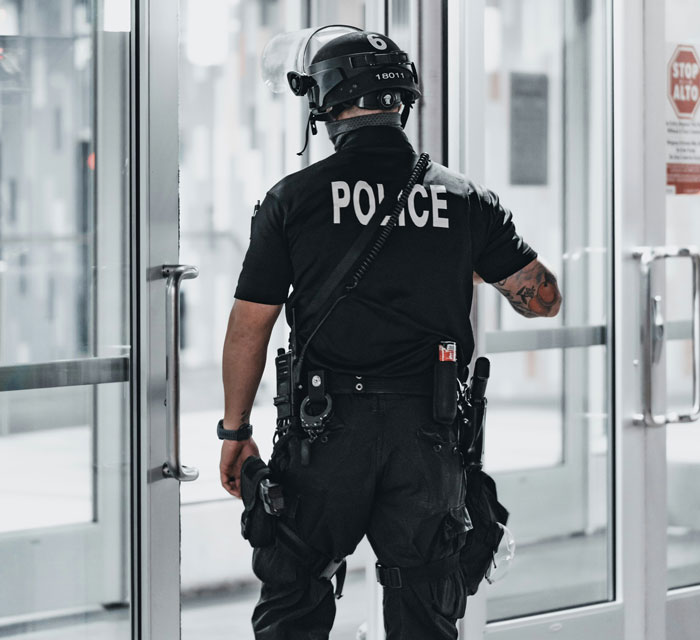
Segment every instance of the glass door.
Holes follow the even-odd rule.
[[[555,632],[562,638],[688,639],[697,636],[700,612],[696,494],[698,433],[691,407],[697,400],[696,296],[700,273],[689,258],[697,249],[696,200],[700,161],[696,156],[698,73],[685,52],[695,47],[698,20],[687,2],[570,2],[486,0],[471,4],[447,3],[461,27],[448,20],[454,33],[467,33],[466,43],[452,44],[450,84],[461,88],[460,97],[451,99],[449,126],[466,142],[450,150],[450,162],[459,162],[473,178],[494,187],[514,213],[521,232],[557,270],[565,301],[559,321],[526,322],[511,313],[488,287],[480,287],[477,307],[478,349],[493,360],[485,468],[495,476],[519,548],[507,578],[481,589],[467,610],[466,637],[538,639]]]
[[[254,637],[250,619],[259,594],[259,583],[252,571],[252,547],[239,535],[242,504],[221,488],[218,466],[221,448],[213,427],[223,414],[223,387],[221,381],[221,351],[237,279],[249,239],[251,217],[256,202],[281,178],[334,151],[322,125],[302,158],[295,155],[304,145],[307,102],[286,91],[274,94],[261,78],[261,54],[269,39],[281,32],[334,23],[381,28],[377,16],[382,15],[378,2],[331,2],[288,0],[243,2],[225,0],[209,3],[207,11],[201,11],[199,0],[180,0],[179,69],[181,260],[200,266],[200,277],[183,289],[182,364],[182,422],[184,455],[201,469],[201,479],[181,488],[183,639],[196,640],[209,633],[231,633],[241,640]],[[333,632],[339,638],[355,638],[359,628],[369,629],[370,637],[376,638],[376,593],[372,552],[365,540],[349,560],[349,571]],[[271,337],[267,364],[251,416],[263,460],[271,454],[276,415],[272,400],[275,391],[274,356],[277,348],[286,345],[288,328],[282,316]],[[222,531],[227,544],[221,545]]]
[[[129,67],[128,6],[126,24],[105,10],[107,3],[78,0],[37,1],[6,0],[0,3],[0,514],[0,635],[31,637],[46,627],[71,627],[50,637],[72,637],[100,625],[117,638],[130,638],[131,579],[129,543],[131,454],[130,449],[130,361],[133,335],[130,325]]]
[[[517,543],[516,559],[506,578],[492,585],[484,583],[467,614],[466,637],[505,628],[511,620],[614,600],[613,546],[614,430],[612,275],[613,271],[610,90],[610,3],[549,0],[487,0],[464,7],[455,2],[448,5],[453,33],[450,43],[449,68],[449,84],[462,90],[450,99],[448,127],[461,134],[448,148],[449,162],[499,194],[502,204],[512,210],[518,230],[557,274],[565,302],[557,319],[527,319],[517,315],[492,286],[477,286],[474,319],[478,353],[492,360],[484,469],[496,479],[500,498],[510,511],[509,524]]]
[[[170,640],[180,635],[179,550],[179,480],[192,480],[197,474],[179,461],[178,404],[179,283],[196,272],[178,265],[177,48],[177,10],[168,0],[133,1],[125,0],[1,0],[0,5],[0,512],[0,633],[3,637],[64,639],[95,638]]]
[[[678,0],[667,0],[665,14],[666,24],[664,81],[665,85],[666,157],[665,246],[700,247],[700,155],[696,140],[700,141],[700,107],[698,97],[700,79],[694,70],[700,67],[700,6]],[[666,432],[667,514],[667,579],[668,593],[666,626],[667,640],[684,640],[692,637],[700,626],[700,503],[697,490],[700,480],[700,423],[691,422],[686,424],[669,424]],[[667,261],[665,271],[666,377],[667,412],[688,413],[694,397],[694,387],[697,383],[692,328],[695,299],[691,292],[699,285],[694,280],[692,263],[688,258]]]

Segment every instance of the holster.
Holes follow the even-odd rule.
[[[244,511],[241,518],[242,535],[255,549],[271,545],[276,541],[308,568],[311,573],[318,578],[330,580],[335,576],[336,582],[335,598],[341,598],[346,571],[346,563],[344,558],[330,558],[319,552],[302,540],[290,527],[279,518],[268,513],[261,495],[260,486],[270,475],[271,471],[259,457],[251,456],[243,463],[241,471],[241,494],[244,505]]]
[[[489,567],[497,550],[503,534],[503,529],[498,525],[507,523],[509,512],[498,500],[495,482],[489,475],[482,471],[474,469],[467,474],[467,484],[466,505],[472,521],[473,528],[468,532],[465,546],[461,549],[460,560],[461,570],[465,579],[468,595],[475,594]]]
[[[277,523],[278,518],[268,513],[260,495],[260,483],[270,476],[270,469],[261,459],[255,456],[251,456],[244,461],[241,471],[241,495],[244,505],[244,509],[241,519],[241,528],[242,536],[249,541],[252,547],[264,547],[270,545],[274,542]]]

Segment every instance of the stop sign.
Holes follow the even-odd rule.
[[[684,119],[692,119],[700,101],[700,60],[693,46],[679,45],[674,52],[669,63],[668,74],[669,79],[668,94],[670,100],[678,117]]]

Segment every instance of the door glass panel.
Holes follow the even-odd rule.
[[[669,424],[667,429],[668,547],[667,556],[669,589],[700,584],[700,497],[696,488],[700,485],[700,422],[686,424]],[[688,260],[667,260],[665,267],[667,342],[666,358],[668,411],[677,411],[687,413],[692,403],[692,347],[690,336],[692,272]],[[666,207],[666,244],[679,246],[700,245],[700,182],[684,187],[667,188]],[[700,56],[700,5],[679,0],[666,0],[666,49],[669,64],[678,46],[692,47]],[[700,181],[700,157],[697,152],[697,132],[700,127],[700,108],[695,113],[682,119],[680,127],[687,132],[695,130],[695,137],[685,137],[696,148],[685,161],[690,171],[688,175]],[[677,123],[678,119],[670,100],[666,100],[666,116],[668,123]],[[667,156],[667,162],[672,165],[674,159]],[[673,74],[670,67],[666,73]]]
[[[0,364],[36,362],[92,355],[92,339],[95,332],[94,320],[89,313],[95,293],[91,273],[91,239],[94,233],[94,176],[92,32],[93,8],[87,2],[2,2],[3,25],[0,29],[0,89],[2,93],[2,168],[3,192],[2,241],[2,296],[6,310],[10,299],[13,313],[5,313],[0,328]]]
[[[0,0],[0,514],[0,636],[28,638],[130,638],[129,493],[130,489],[129,288],[129,35],[117,29],[129,29],[128,3],[109,2],[112,17],[126,13],[126,23],[115,27],[102,3],[89,0]]]
[[[498,620],[606,600],[612,598],[611,491],[611,361],[609,348],[610,244],[609,168],[607,3],[602,0],[486,0],[484,30],[485,96],[485,184],[499,194],[502,203],[513,211],[518,230],[556,271],[565,301],[556,319],[527,319],[517,315],[492,286],[478,287],[479,323],[485,330],[485,352],[492,359],[485,467],[498,481],[499,497],[511,513],[509,523],[519,546],[508,577],[488,588],[488,620]]]
[[[221,352],[237,279],[248,244],[253,207],[281,177],[325,156],[333,150],[322,125],[302,159],[295,154],[303,147],[308,101],[294,97],[289,91],[273,94],[261,79],[260,64],[263,47],[277,33],[330,23],[364,24],[364,1],[309,3],[310,18],[301,2],[290,0],[255,1],[215,0],[202,11],[198,0],[180,0],[180,41],[179,70],[181,263],[197,265],[201,274],[182,289],[181,400],[182,456],[201,471],[198,481],[181,485],[183,638],[192,640],[224,633],[241,639],[254,637],[249,619],[259,594],[259,582],[252,572],[252,549],[239,533],[242,504],[221,488],[218,468],[221,446],[214,427],[223,414],[223,389],[221,379]],[[287,345],[287,326],[281,317],[272,334],[267,364],[251,416],[262,458],[269,459],[277,414],[272,402],[275,392],[274,357],[277,348]],[[339,638],[354,638],[359,625],[367,618],[364,570],[367,547],[364,542],[354,555],[334,629]],[[220,544],[223,531],[227,544]]]
[[[70,524],[92,522],[94,515],[92,471],[93,429],[93,387],[62,387],[3,392],[0,396],[2,411],[2,439],[3,463],[0,467],[0,512],[4,514],[0,524],[0,533]],[[45,474],[36,470],[61,468],[63,472],[55,474],[48,487]],[[51,415],[51,428],[46,428],[46,417]]]

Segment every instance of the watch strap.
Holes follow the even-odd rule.
[[[236,429],[225,429],[223,426],[223,418],[217,423],[217,436],[223,440],[241,441],[248,440],[252,436],[253,428],[251,424],[247,423],[243,423]]]

